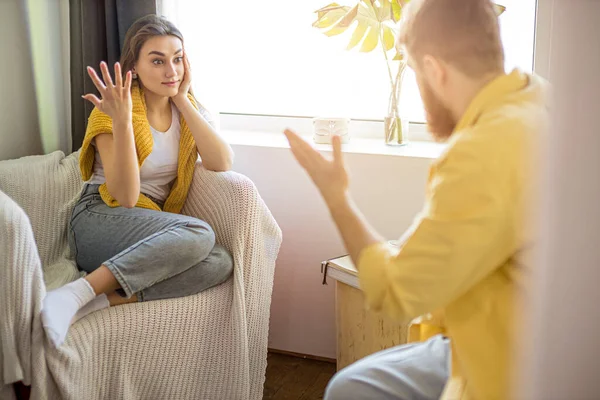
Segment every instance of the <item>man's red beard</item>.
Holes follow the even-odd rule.
[[[454,130],[457,122],[452,115],[451,111],[446,107],[442,103],[433,91],[430,85],[426,81],[421,81],[419,84],[420,91],[426,114],[426,120],[428,129],[437,141],[444,141],[450,137]]]

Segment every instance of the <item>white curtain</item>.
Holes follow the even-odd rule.
[[[193,80],[192,85],[196,99],[213,115],[218,129],[220,125],[219,112],[219,88],[211,71],[215,71],[215,67],[221,60],[213,58],[215,54],[219,54],[221,44],[213,38],[202,36],[197,28],[215,18],[219,18],[230,6],[226,2],[214,1],[207,2],[201,6],[205,12],[201,14],[192,12],[191,1],[187,0],[157,0],[157,13],[169,19],[183,34],[185,41],[185,45],[193,71]],[[224,24],[222,29],[228,29]],[[219,36],[219,31],[213,33]],[[212,54],[209,59],[206,54]]]
[[[600,279],[600,176],[598,113],[600,109],[600,47],[597,42],[600,35],[600,1],[580,0],[540,0],[539,5],[550,27],[547,50],[548,61],[544,69],[553,85],[554,99],[551,128],[548,136],[544,141],[547,147],[544,186],[542,194],[540,253],[534,277],[535,292],[531,319],[527,323],[527,347],[524,356],[520,390],[515,399],[600,399],[600,315],[598,308],[600,301],[598,286]]]

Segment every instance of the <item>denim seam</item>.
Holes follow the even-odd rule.
[[[75,232],[73,226],[76,221],[75,221],[80,215],[86,211],[89,205],[93,200],[93,199],[84,200],[82,197],[78,202],[73,208],[70,220],[69,221],[69,228],[73,240],[74,250],[74,258],[77,265],[77,258],[79,253],[77,243]],[[85,200],[84,208],[76,214],[74,216],[73,212],[80,204],[84,202]]]
[[[93,202],[93,199],[86,199],[82,197],[75,205],[72,210],[71,214],[70,223],[71,221],[71,225],[76,218],[80,215],[87,210],[88,210],[89,205]],[[73,213],[78,206],[83,205],[83,207],[80,211],[75,214]]]
[[[74,230],[73,231],[72,220],[69,224],[69,230],[70,230],[73,243],[74,251],[74,258],[76,265],[77,263],[78,251],[77,242]]]
[[[158,216],[136,216],[118,215],[103,213],[91,210],[87,207],[90,205],[86,205],[86,211],[92,214],[105,217],[124,219],[150,220],[154,221],[157,220],[163,220],[170,221],[170,218],[165,218]],[[203,221],[196,218],[199,221]],[[185,217],[191,217],[187,216]],[[187,223],[188,222],[182,222]],[[181,215],[183,214],[178,214]]]
[[[79,203],[73,208],[70,220],[71,224],[79,215],[85,211],[86,211],[87,204],[83,205],[85,206],[79,211],[80,212],[74,213],[75,209],[79,206]]]

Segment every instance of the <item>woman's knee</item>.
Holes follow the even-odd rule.
[[[327,385],[323,400],[333,400],[360,399],[365,398],[360,395],[361,386],[356,384],[356,372],[351,369],[343,369],[334,375]]]
[[[383,390],[374,373],[377,365],[366,359],[362,359],[354,363],[337,372],[329,382],[325,391],[324,400],[336,400],[349,399],[364,400],[378,398],[392,398],[398,400],[406,398],[402,396],[389,396],[384,393],[388,390]]]
[[[191,220],[180,226],[181,233],[183,232],[182,243],[192,258],[196,261],[200,261],[206,258],[211,252],[215,246],[215,234],[212,228],[206,222],[199,220]]]

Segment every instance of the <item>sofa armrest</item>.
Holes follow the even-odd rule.
[[[215,232],[217,242],[230,250],[234,260],[232,314],[246,323],[235,325],[247,349],[241,365],[246,365],[248,391],[250,400],[262,398],[267,358],[269,315],[276,260],[282,240],[281,230],[250,179],[238,173],[232,172],[214,172],[205,170],[199,162],[196,166],[193,181],[182,213],[196,217],[209,223]]]
[[[282,240],[282,234],[280,229],[252,181],[244,175],[234,172],[215,172],[204,169],[198,162],[195,169],[194,176],[182,213],[204,220],[214,229],[217,243],[221,244],[230,250],[236,263],[236,268],[245,265],[244,276],[245,280],[249,279],[251,271],[247,270],[248,266],[266,259],[275,262]]]
[[[230,250],[234,259],[233,279],[195,295],[112,307],[93,313],[78,321],[71,327],[67,341],[58,349],[47,349],[46,358],[49,370],[54,371],[59,390],[65,398],[187,398],[261,400],[267,360],[269,315],[275,263],[281,241],[281,231],[250,180],[235,172],[218,173],[207,171],[198,164],[195,169],[193,181],[182,213],[202,219],[214,229],[218,242]]]

